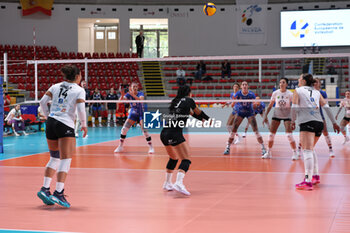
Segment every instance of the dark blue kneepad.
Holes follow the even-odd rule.
[[[59,151],[54,151],[50,150],[50,156],[54,158],[60,159],[60,155]]]

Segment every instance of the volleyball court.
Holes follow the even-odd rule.
[[[139,90],[145,93],[145,101],[123,100],[89,100],[89,104],[99,104],[103,113],[101,128],[96,114],[96,128],[89,127],[88,139],[77,138],[78,146],[74,155],[66,186],[68,198],[72,205],[68,210],[59,206],[46,206],[35,195],[41,185],[44,168],[50,155],[45,148],[32,155],[3,160],[0,169],[4,179],[0,179],[3,210],[1,217],[1,227],[5,229],[28,229],[49,231],[90,232],[165,232],[195,232],[199,229],[203,232],[257,232],[262,229],[271,232],[341,232],[350,226],[346,217],[349,211],[349,174],[348,163],[349,145],[342,134],[333,134],[332,121],[325,116],[332,149],[326,136],[321,137],[315,148],[318,158],[318,172],[322,182],[314,186],[313,191],[297,190],[294,186],[304,178],[303,151],[299,151],[299,127],[291,134],[286,133],[285,126],[286,121],[282,121],[273,137],[273,147],[268,144],[272,139],[270,129],[275,108],[275,102],[263,125],[264,113],[256,112],[256,123],[247,124],[247,118],[243,119],[236,133],[232,134],[234,126],[228,122],[234,108],[231,103],[253,106],[254,110],[265,104],[265,113],[270,103],[273,91],[280,89],[281,77],[288,77],[287,89],[293,91],[297,86],[301,67],[307,63],[307,58],[246,58],[236,57],[194,58],[168,58],[161,61],[164,90],[168,98],[147,96],[147,81],[142,73],[143,65],[138,59],[130,60],[126,59],[105,61],[95,60],[91,64],[108,63],[115,68],[117,62],[136,62],[139,67]],[[187,120],[188,124],[183,132],[190,149],[191,166],[183,181],[191,196],[174,191],[164,191],[162,187],[166,176],[165,171],[169,158],[160,137],[161,128],[167,127],[170,101],[176,97],[179,86],[175,75],[179,65],[186,69],[186,81],[191,87],[191,94],[196,103],[212,120],[206,125],[192,117]],[[341,88],[338,92],[324,79],[320,78],[321,89],[326,90],[329,97],[328,103],[334,116],[338,113],[340,102],[345,96],[347,87],[343,85],[343,75],[339,75],[335,85]],[[144,110],[143,121],[141,125],[136,121],[127,131],[122,151],[116,153],[130,108],[134,104],[140,104]],[[11,139],[15,145],[27,143],[46,144],[44,132],[34,132],[25,137],[5,138],[4,145]],[[113,117],[108,118],[105,111],[108,103],[115,103],[123,109],[125,116],[117,122],[118,127],[107,127],[113,125]],[[251,99],[230,99],[235,82],[240,92],[244,86],[256,97]],[[196,60],[203,60],[207,66],[207,71],[200,80],[196,80]],[[231,77],[221,77],[221,63],[227,59],[232,65]],[[109,86],[104,89],[102,82],[89,82],[95,78],[86,75],[88,83],[108,93]],[[17,215],[17,222],[6,221],[9,213]],[[73,61],[44,61],[43,63],[55,62],[59,65],[78,62]],[[294,139],[298,158],[293,157],[293,149],[291,145]],[[343,57],[330,56],[329,60],[342,62]],[[337,117],[338,125],[344,115],[344,108]],[[154,152],[148,154],[150,136]],[[120,84],[116,77],[112,77],[118,91]],[[39,106],[33,101],[28,101],[23,105]],[[271,157],[263,158],[269,149]],[[90,111],[89,126],[92,126],[92,116]],[[258,133],[252,131],[252,125],[258,129]],[[226,150],[231,137],[230,150]],[[107,84],[108,77],[102,76]],[[82,68],[84,75],[89,72]],[[341,68],[342,74],[348,71]],[[143,133],[146,128],[149,134]],[[66,215],[63,221],[62,212]],[[37,60],[34,67],[39,65]],[[85,67],[90,67],[86,62]]]

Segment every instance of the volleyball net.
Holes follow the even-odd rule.
[[[115,58],[40,60],[21,61],[17,60],[7,60],[5,56],[0,65],[1,72],[4,76],[7,90],[17,96],[17,102],[21,103],[23,111],[31,109],[28,114],[37,116],[38,101],[52,84],[64,81],[60,69],[67,64],[73,64],[78,66],[82,73],[82,79],[86,81],[90,97],[96,88],[105,99],[112,87],[120,96],[120,89],[125,88],[133,82],[138,84],[138,89],[145,93],[145,111],[152,113],[159,111],[163,114],[167,114],[170,101],[175,97],[179,86],[186,84],[190,86],[192,95],[198,106],[214,118],[223,121],[218,131],[227,132],[227,119],[232,111],[228,104],[222,108],[230,99],[234,84],[246,81],[251,91],[261,99],[252,101],[256,103],[263,102],[268,105],[273,91],[279,88],[279,82],[282,77],[287,77],[289,81],[287,89],[293,91],[298,85],[298,79],[301,73],[311,73],[321,81],[321,89],[327,91],[330,105],[334,109],[345,95],[345,91],[349,89],[349,53],[341,53],[333,54],[298,54],[276,55],[242,56],[216,56],[194,57],[171,57],[150,59],[130,58]],[[97,100],[103,109],[102,113],[103,125],[107,126],[108,116],[108,103],[114,102],[124,105],[125,109],[131,104],[127,101],[105,100]],[[89,123],[91,126],[92,108],[95,100],[89,100]],[[261,116],[257,115],[257,121],[262,130],[268,131],[268,127],[263,127],[261,123]],[[128,112],[118,115],[121,123],[125,122]],[[96,116],[96,124],[98,124],[98,116]],[[201,65],[205,63],[205,70]],[[210,128],[206,130],[218,130]]]
[[[138,83],[140,88],[149,96],[161,96],[165,98],[173,98],[179,85],[184,82],[191,85],[193,96],[202,99],[223,99],[229,97],[229,91],[234,83],[248,82],[251,90],[262,98],[269,98],[273,89],[278,88],[278,84],[281,77],[285,77],[290,80],[288,89],[294,89],[298,84],[298,78],[301,73],[311,73],[321,79],[323,89],[327,90],[330,98],[338,98],[344,96],[345,91],[349,86],[349,61],[350,53],[324,54],[299,54],[244,56],[215,56],[193,57],[172,57],[148,59],[132,58],[72,59],[48,60],[30,60],[26,61],[16,60],[8,60],[5,52],[4,59],[0,65],[0,72],[4,77],[7,91],[24,97],[21,100],[39,100],[48,88],[53,84],[64,80],[59,69],[66,64],[74,64],[79,67],[90,91],[98,88],[104,94],[112,87],[117,90],[123,84]],[[205,66],[199,65],[201,60]]]

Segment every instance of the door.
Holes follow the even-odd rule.
[[[118,27],[116,26],[107,26],[95,25],[95,29],[94,52],[102,53],[101,52],[108,54],[109,52],[116,53],[118,52],[119,48],[119,44]]]

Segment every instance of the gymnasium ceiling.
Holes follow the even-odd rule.
[[[54,0],[54,4],[83,4],[106,5],[201,5],[209,1],[203,0],[148,0],[144,1],[136,0],[74,0],[70,1],[66,0]],[[287,3],[297,3],[316,2],[314,3],[321,2],[340,2],[335,0],[301,0],[268,0],[268,4]],[[218,5],[228,5],[235,4],[235,0],[210,0]],[[19,0],[0,0],[0,2],[15,2],[19,3]]]

